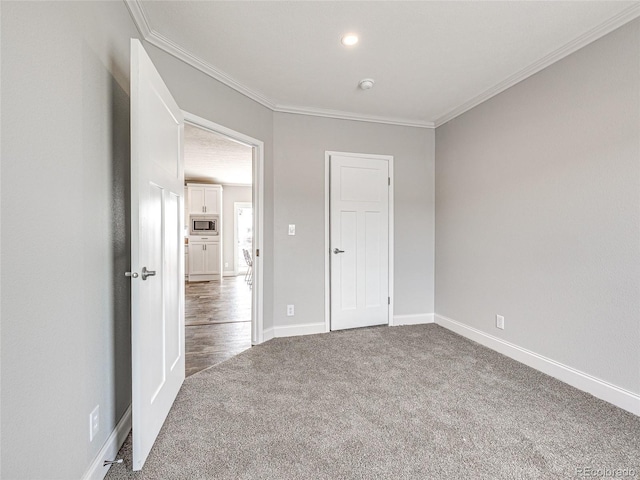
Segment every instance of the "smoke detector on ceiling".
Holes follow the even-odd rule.
[[[363,90],[367,90],[373,88],[375,81],[372,79],[366,78],[368,79],[364,79],[359,82],[359,88]]]

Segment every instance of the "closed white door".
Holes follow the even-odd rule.
[[[131,183],[132,245],[132,398],[133,470],[142,468],[185,377],[184,332],[184,264],[183,217],[184,213],[183,127],[182,114],[139,41],[131,39]]]
[[[389,320],[389,162],[383,159],[330,155],[330,248],[331,330],[387,324]]]

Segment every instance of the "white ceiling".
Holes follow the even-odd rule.
[[[405,1],[327,2],[305,1],[135,1],[129,4],[133,16],[146,39],[275,110],[377,120],[426,126],[436,126],[640,14],[639,2],[617,1],[517,1],[495,2],[473,1]],[[340,38],[345,32],[356,32],[361,39],[356,46],[348,48],[341,45]],[[367,76],[376,80],[375,88],[367,91],[357,90],[358,82]]]
[[[184,143],[185,180],[227,185],[231,184],[248,185],[252,184],[252,148],[211,131],[205,130],[187,123],[185,124]]]

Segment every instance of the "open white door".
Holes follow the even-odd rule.
[[[387,324],[389,319],[389,162],[379,157],[351,156],[332,154],[330,160],[330,246],[331,330]]]
[[[181,112],[139,41],[131,39],[131,233],[132,291],[132,398],[133,470],[141,470],[185,378],[184,331],[184,236],[182,227],[184,214],[183,119]]]

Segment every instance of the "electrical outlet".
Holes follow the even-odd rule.
[[[292,236],[295,235],[295,224],[289,224],[288,231],[288,235]]]
[[[225,262],[224,267],[227,268],[229,267],[229,263],[227,262]]]
[[[98,404],[90,414],[90,441],[93,441],[99,430],[99,406]]]
[[[498,315],[496,315],[496,327],[504,330],[505,326],[504,325],[504,316]]]
[[[287,316],[294,316],[294,305],[287,305]]]

